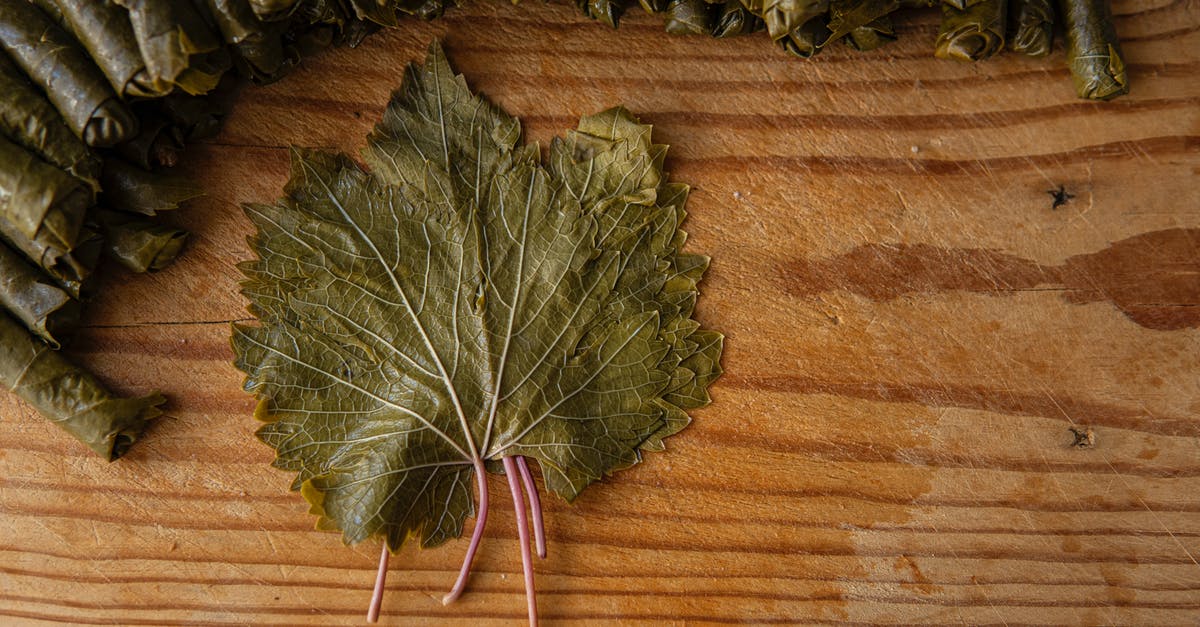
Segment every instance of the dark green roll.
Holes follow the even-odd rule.
[[[789,53],[802,58],[809,58],[820,52],[823,42],[828,40],[830,32],[823,17],[817,17],[807,22],[777,41],[776,43]]]
[[[191,2],[181,1],[166,2],[155,0],[113,0],[128,10],[140,53],[156,88],[167,92],[176,87],[189,94],[203,94],[215,88],[224,72],[231,66],[231,59],[221,40]]]
[[[54,348],[60,348],[65,334],[69,333],[77,324],[80,312],[80,303],[40,270],[31,265],[7,245],[0,243],[0,304],[13,317],[18,320],[30,331]]]
[[[158,97],[166,94],[162,85],[156,85],[142,58],[127,11],[110,0],[35,0],[44,9],[52,9],[60,22],[84,47],[118,94],[124,97]]]
[[[894,25],[890,16],[886,15],[878,18],[867,24],[856,28],[846,35],[845,40],[850,46],[860,51],[867,51],[875,49],[896,40]]]
[[[108,80],[79,42],[43,11],[27,1],[9,0],[0,4],[0,45],[29,78],[40,87],[74,133],[90,146],[110,146],[132,137],[137,131],[136,119],[110,86]]]
[[[161,113],[182,131],[185,140],[189,141],[214,137],[219,131],[226,112],[219,99],[212,96],[194,96],[178,93],[174,93],[157,101],[161,109]],[[224,82],[216,93],[220,93],[224,88]]]
[[[935,47],[935,57],[967,62],[979,61],[990,57],[1003,48],[1006,22],[1006,0],[982,0],[962,10],[946,5],[942,5],[942,21]]]
[[[100,209],[95,214],[105,238],[105,254],[133,272],[141,273],[157,271],[169,266],[182,250],[188,235],[186,231],[156,222],[146,217],[112,210]]]
[[[577,6],[584,15],[602,22],[614,28],[618,26],[620,18],[626,10],[628,5],[625,0],[574,0]]]
[[[114,152],[131,163],[148,170],[161,166],[172,167],[177,163],[179,155],[184,146],[184,131],[161,112],[160,100],[151,100],[136,104],[134,110],[139,119],[140,132],[134,138],[113,147]]]
[[[765,28],[765,22],[742,4],[741,0],[727,0],[721,7],[712,31],[713,37],[722,38],[736,36],[756,32]]]
[[[83,298],[101,251],[102,238],[95,232],[85,227],[81,232],[76,245],[70,249],[25,236],[10,223],[0,216],[0,237],[23,255],[30,261],[41,268],[71,295],[76,298]]]
[[[148,421],[161,414],[159,407],[166,399],[157,393],[137,398],[123,398],[114,396],[89,372],[72,363],[32,335],[8,315],[0,314],[0,344],[4,349],[0,356],[0,385],[19,396],[35,408],[45,417],[78,439],[99,455],[111,461],[121,457],[140,436]]]
[[[92,190],[82,181],[49,163],[17,144],[0,136],[0,216],[27,238],[42,240],[53,245],[69,248],[75,245],[86,216],[86,210],[94,201]]]
[[[294,8],[299,0],[248,0],[249,4],[256,15],[263,19],[269,20],[273,20],[285,15]]]
[[[786,39],[793,38],[814,20],[821,19],[822,28],[830,5],[830,0],[743,0],[743,4],[753,13],[757,15],[763,20],[768,33],[772,40],[778,43]],[[808,32],[817,32],[815,28],[808,26]],[[788,44],[780,44],[787,48]]]
[[[1030,56],[1039,57],[1048,55],[1052,47],[1054,18],[1054,11],[1051,0],[1010,0],[1010,8],[1009,47],[1013,50]]]
[[[1077,94],[1080,98],[1105,100],[1128,93],[1129,87],[1124,60],[1112,20],[1110,4],[1107,0],[1058,0],[1065,30],[1067,46],[1067,60],[1072,73]]]
[[[899,9],[901,5],[900,0],[831,0],[829,4],[828,22],[827,26],[830,32],[826,45],[831,42],[853,34],[887,16]],[[859,36],[863,38],[862,44],[869,45],[867,34],[860,31]],[[886,22],[886,29],[890,30],[890,20]],[[885,24],[881,22],[880,29],[884,28]],[[894,39],[894,30],[891,37]]]
[[[687,34],[700,35],[707,35],[713,30],[716,20],[716,5],[712,5],[704,0],[671,0],[666,9],[666,18],[665,31],[673,35],[683,35]]]
[[[9,60],[6,54],[0,53],[0,93],[5,95],[0,100],[0,134],[51,164],[60,168],[86,183],[96,192],[99,188],[100,159],[71,130],[54,107],[39,90],[28,82],[21,71]]]
[[[283,22],[266,22],[259,18],[253,9],[250,0],[202,0],[216,25],[223,39],[233,51],[235,65],[243,75],[259,83],[269,83],[285,75],[298,61],[298,54],[284,46],[283,35],[287,25]]]
[[[101,177],[104,204],[123,211],[151,216],[163,211],[174,210],[182,202],[202,195],[202,191],[191,181],[183,177],[153,172],[142,168],[118,158],[113,157],[105,160]]]

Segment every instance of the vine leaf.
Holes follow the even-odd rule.
[[[545,166],[537,145],[520,145],[520,123],[470,91],[435,42],[423,66],[411,65],[364,150],[370,173],[345,156],[296,148],[283,200],[244,208],[258,231],[249,241],[258,258],[242,264],[243,292],[260,324],[233,327],[236,366],[247,374],[245,388],[259,397],[260,438],[276,450],[275,466],[297,473],[293,486],[309,501],[322,529],[340,530],[347,544],[382,535],[394,551],[409,537],[428,548],[462,535],[465,519],[478,513],[474,539],[456,590],[460,591],[486,515],[486,472],[529,457],[539,462],[546,488],[570,501],[593,481],[639,461],[642,450],[661,450],[664,438],[687,426],[686,410],[708,404],[707,386],[718,376],[722,337],[690,319],[708,258],[682,251],[685,186],[667,181],[662,168],[667,148],[651,142],[651,129],[620,107],[581,119],[579,128],[552,142]]]

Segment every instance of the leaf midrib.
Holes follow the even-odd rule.
[[[507,329],[505,335],[504,344],[498,365],[482,448],[486,452],[492,438],[494,422],[499,406],[501,390],[513,333],[514,323],[521,305],[524,270],[527,248],[528,223],[538,169],[531,168],[529,186],[522,221],[520,252]],[[501,218],[503,221],[503,201],[501,195]],[[481,259],[487,252],[481,251]]]

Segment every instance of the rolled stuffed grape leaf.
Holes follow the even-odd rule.
[[[310,502],[320,528],[340,530],[347,544],[382,536],[393,551],[410,538],[432,547],[462,534],[465,518],[479,512],[467,565],[482,530],[487,500],[486,469],[528,458],[538,460],[548,489],[570,501],[592,482],[636,462],[689,422],[685,410],[709,403],[707,388],[718,374],[722,337],[690,319],[708,258],[682,251],[685,186],[668,181],[662,167],[667,148],[651,141],[651,129],[620,107],[581,119],[578,129],[551,143],[548,164],[542,166],[537,146],[520,144],[520,123],[470,91],[435,45],[423,67],[412,66],[368,141],[369,174],[344,155],[296,150],[284,200],[245,208],[257,231],[250,243],[258,259],[242,264],[243,290],[260,325],[234,325],[232,341],[238,368],[246,372],[245,388],[261,400],[256,416],[266,421],[258,435],[278,453],[274,465],[297,473],[293,486]],[[470,493],[475,481],[480,508]]]
[[[270,20],[277,19],[293,9],[299,0],[248,0],[249,4],[256,15],[263,19]]]
[[[36,0],[37,4],[45,9],[54,11],[61,24],[76,37],[108,79],[117,94],[126,97],[159,97],[168,92],[165,85],[157,85],[148,70],[140,52],[127,11],[110,0]]]
[[[617,27],[620,19],[628,7],[628,3],[624,0],[575,0],[576,5],[585,16],[598,20],[612,27]]]
[[[855,28],[846,35],[845,40],[850,46],[859,51],[869,51],[889,43],[897,38],[892,20],[890,15],[884,15],[864,25]]]
[[[212,16],[225,42],[230,45],[234,55],[234,62],[242,74],[259,83],[268,83],[282,77],[299,60],[294,51],[285,47],[283,34],[286,29],[285,22],[265,22],[259,18],[253,9],[250,0],[204,0],[204,4]]]
[[[156,101],[159,105],[161,114],[166,117],[183,132],[184,138],[189,141],[213,137],[219,132],[226,112],[225,103],[221,102],[222,98],[214,98],[212,94],[205,96],[196,96],[178,93],[174,93]],[[223,83],[216,91],[219,95],[224,88]]]
[[[351,7],[341,0],[307,0],[298,4],[293,17],[297,24],[305,25],[303,35],[297,39],[297,47],[305,54],[304,43],[299,40],[304,37],[310,40],[307,45],[314,46],[345,45],[353,47],[359,44],[365,36],[378,28],[381,23],[395,24],[393,22],[380,22],[373,19],[361,17],[355,11],[363,5],[358,3]],[[376,7],[370,12],[377,17],[384,14],[382,8]]]
[[[135,104],[134,110],[139,120],[139,133],[132,138],[113,147],[115,153],[132,164],[149,171],[160,166],[172,167],[177,164],[180,152],[184,146],[184,132],[180,127],[170,121],[160,110],[160,100],[150,100]]]
[[[1048,55],[1052,48],[1054,17],[1053,0],[1010,0],[1010,24],[1009,47],[1013,50],[1031,56],[1039,57]]]
[[[27,1],[0,1],[0,45],[24,72],[43,90],[75,134],[91,146],[109,146],[124,140],[136,133],[136,119],[114,92],[103,74],[77,40],[40,9]]]
[[[712,35],[718,38],[730,37],[755,32],[765,28],[764,22],[742,4],[741,0],[727,0],[721,7],[713,28]]]
[[[95,191],[99,191],[100,160],[66,125],[59,113],[40,91],[26,80],[23,74],[9,59],[6,54],[0,53],[0,94],[5,94],[0,100],[0,136],[4,136],[39,156],[45,161],[62,169],[88,184]]]
[[[898,10],[901,5],[901,0],[830,0],[828,26],[830,33],[826,43],[838,40],[857,31]],[[864,37],[863,44],[868,44]],[[860,32],[860,36],[866,36]]]
[[[98,233],[86,226],[81,231],[74,246],[66,247],[50,241],[44,236],[29,238],[0,214],[0,236],[30,261],[39,266],[59,285],[75,298],[84,297],[101,251],[102,239]]]
[[[99,455],[111,461],[121,457],[140,436],[148,421],[160,415],[159,407],[166,400],[157,393],[137,398],[123,398],[114,396],[90,373],[70,362],[58,352],[29,334],[22,326],[7,315],[0,313],[0,345],[6,348],[0,356],[0,385],[24,399],[45,417],[78,439]]]
[[[0,243],[0,304],[10,315],[18,320],[31,332],[38,336],[53,348],[61,347],[64,334],[69,332],[79,320],[80,304],[39,269],[31,265],[7,245]]]
[[[954,8],[958,10],[963,11],[975,5],[985,2],[988,2],[992,0],[940,0],[940,4]]]
[[[774,40],[778,42],[788,37],[815,19],[824,18],[829,9],[830,0],[745,0],[744,4],[751,11],[763,19],[769,35]]]
[[[789,53],[801,58],[810,58],[820,52],[822,43],[828,40],[829,30],[826,24],[826,18],[822,16],[809,20],[775,42]]]
[[[101,175],[104,203],[122,211],[152,216],[159,212],[176,209],[180,203],[200,196],[203,192],[190,180],[181,176],[154,172],[115,157],[105,159]]]
[[[935,45],[935,57],[967,62],[979,61],[991,57],[1003,47],[1007,14],[1006,0],[980,0],[961,10],[948,5],[942,5],[942,21],[939,34]]]
[[[143,216],[105,209],[100,209],[94,212],[104,236],[106,254],[131,271],[139,273],[158,271],[170,265],[182,250],[188,235],[187,231],[156,222]]]
[[[213,31],[194,5],[189,1],[127,0],[113,0],[118,4],[128,9],[138,48],[156,88],[168,93],[175,86],[190,94],[203,94],[215,88],[224,72],[230,67],[231,60],[218,35]]]
[[[1060,13],[1064,23],[1067,45],[1067,58],[1072,74],[1077,94],[1081,98],[1105,100],[1127,93],[1129,88],[1124,60],[1112,21],[1111,8],[1108,0],[1059,0]]]
[[[0,136],[0,217],[30,239],[37,239],[65,248],[74,246],[84,222],[87,208],[92,204],[94,196],[91,188],[66,172],[46,162],[22,147]]]
[[[677,35],[690,34],[697,35],[710,34],[716,24],[718,7],[709,3],[705,0],[671,0],[666,9],[665,31]]]

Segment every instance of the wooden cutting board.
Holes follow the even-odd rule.
[[[357,152],[408,64],[438,35],[469,83],[525,122],[528,138],[544,142],[586,114],[622,102],[655,126],[656,139],[673,145],[668,163],[674,179],[691,184],[690,249],[714,257],[697,316],[729,338],[714,403],[661,454],[592,487],[572,506],[546,498],[550,557],[536,565],[542,616],[549,622],[1198,624],[1200,596],[1200,10],[1194,1],[1115,2],[1134,94],[1107,104],[1076,100],[1060,51],[1041,61],[1011,55],[971,66],[931,59],[936,14],[904,20],[899,43],[865,55],[837,46],[809,63],[787,57],[758,36],[722,41],[664,36],[656,19],[632,11],[617,32],[579,17],[571,6],[482,2],[369,38],[361,47],[320,54],[278,85],[244,90],[220,137],[191,149],[181,166],[210,193],[173,217],[195,235],[180,263],[154,277],[111,273],[74,353],[123,392],[165,391],[171,408],[124,460],[107,465],[9,395],[0,400],[0,621],[196,625],[360,624],[370,592],[379,544],[344,548],[337,534],[317,532],[287,473],[271,469],[228,345],[229,322],[246,318],[235,263],[248,257],[241,202],[274,200],[286,178],[289,143]],[[466,541],[427,551],[407,548],[394,559],[383,613],[393,624],[520,622],[525,612],[512,506],[498,498],[467,595],[450,608],[437,602],[453,581]],[[1074,197],[1056,209],[1047,191],[1061,186]],[[1073,430],[1092,434],[1088,446],[1073,446]]]

